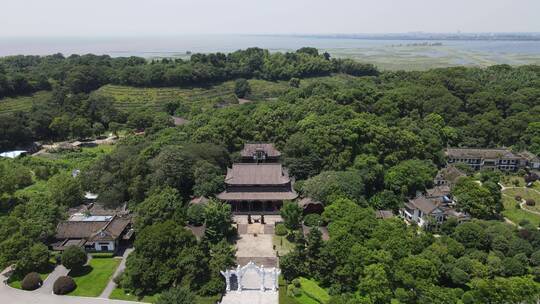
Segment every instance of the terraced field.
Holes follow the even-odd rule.
[[[210,107],[227,105],[239,103],[234,93],[234,82],[230,81],[221,84],[205,87],[181,88],[177,87],[155,88],[139,88],[126,86],[110,85],[103,86],[94,93],[113,97],[118,108],[125,109],[140,107],[148,107],[161,108],[167,103],[173,101],[180,101],[189,108],[196,106],[200,111]],[[252,90],[251,100],[257,101],[278,96],[287,90],[288,86],[287,82],[271,82],[260,80],[249,80]]]
[[[46,101],[51,96],[51,92],[45,91],[41,91],[29,96],[21,96],[17,97],[0,99],[0,114],[12,113],[18,111],[27,111],[31,108],[33,103],[37,101],[37,103]]]
[[[189,113],[199,113],[209,108],[237,104],[238,100],[234,94],[234,81],[228,81],[223,83],[204,87],[179,87],[145,88],[115,85],[105,85],[91,94],[99,94],[112,97],[118,108],[127,110],[140,107],[148,107],[161,110],[166,103],[173,101],[180,101],[185,107],[184,112]],[[249,81],[252,91],[249,99],[253,101],[262,101],[278,97],[290,88],[287,81],[280,81],[274,82],[254,79]],[[0,114],[10,113],[29,110],[34,102],[43,102],[51,96],[51,92],[42,91],[30,96],[0,99]],[[316,81],[323,81],[329,84],[338,86],[349,81],[354,81],[355,77],[344,75],[308,78],[301,81],[301,85],[305,86]]]

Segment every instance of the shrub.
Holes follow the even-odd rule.
[[[526,226],[531,224],[529,220],[525,219],[521,219],[523,220],[519,221],[518,225],[522,227]]]
[[[205,219],[205,207],[200,204],[190,205],[187,211],[187,215],[189,223],[196,226],[199,226],[203,224]]]
[[[87,254],[82,248],[74,246],[69,246],[69,247],[65,249],[62,255],[61,262],[62,260],[62,265],[69,269],[80,269],[87,261]]]
[[[300,288],[301,287],[301,283],[299,279],[297,278],[292,280],[292,285],[293,283],[294,287]]]
[[[21,283],[21,286],[23,290],[34,290],[40,287],[41,287],[42,283],[43,283],[41,278],[39,274],[35,272],[29,272],[23,279]]]
[[[536,203],[535,202],[533,199],[527,199],[526,201],[526,205],[529,206],[535,206]]]
[[[515,199],[516,201],[521,202],[522,198],[521,196],[517,195],[516,194]]]
[[[275,230],[275,234],[279,236],[283,236],[287,235],[288,232],[287,229],[284,224],[280,223],[276,225]]]
[[[174,287],[162,293],[159,297],[156,303],[159,304],[189,304],[197,302],[195,296],[187,287],[181,286],[177,286],[179,287]]]
[[[540,266],[540,250],[538,250],[531,255],[530,260],[532,265],[536,266]]]
[[[300,79],[298,78],[294,78],[294,77],[289,80],[289,86],[296,88],[298,88],[300,85]]]
[[[320,215],[318,214],[309,214],[304,217],[304,223],[306,226],[313,227],[321,226],[322,222],[322,219]]]
[[[237,79],[235,82],[235,87],[234,91],[237,97],[239,98],[243,98],[247,96],[251,93],[251,88],[249,82],[245,79]]]
[[[122,288],[122,280],[124,273],[124,271],[121,271],[120,273],[113,278],[113,282],[120,288]]]
[[[69,276],[61,276],[54,282],[53,289],[54,294],[59,295],[63,295],[67,294],[72,291],[76,289],[76,284],[74,280]]]

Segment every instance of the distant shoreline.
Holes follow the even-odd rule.
[[[449,34],[427,33],[413,33],[409,34],[282,34],[252,35],[252,36],[285,37],[292,37],[330,39],[345,39],[368,40],[409,40],[413,41],[424,40],[435,41],[433,40],[444,41],[540,41],[540,33],[459,33]]]

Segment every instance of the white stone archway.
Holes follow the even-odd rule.
[[[281,271],[277,268],[274,267],[269,269],[264,268],[264,265],[258,266],[251,261],[249,263],[242,267],[238,264],[237,268],[223,271],[219,271],[224,277],[226,281],[226,290],[227,292],[231,291],[231,278],[235,275],[237,282],[237,291],[242,292],[244,284],[243,279],[246,272],[251,270],[255,271],[258,275],[260,279],[260,291],[264,292],[267,288],[266,285],[271,282],[271,286],[270,289],[274,292],[276,292],[278,288],[278,278]]]

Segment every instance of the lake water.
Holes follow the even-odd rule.
[[[274,51],[290,51],[306,46],[315,47],[323,51],[327,51],[336,57],[362,58],[368,61],[385,65],[389,58],[396,61],[397,66],[417,61],[428,67],[466,64],[477,65],[486,65],[498,63],[521,64],[540,63],[540,41],[427,41],[430,43],[441,42],[443,46],[414,46],[410,44],[426,42],[421,40],[384,40],[374,39],[328,38],[292,36],[240,35],[191,35],[174,37],[132,37],[96,38],[0,38],[0,56],[20,54],[43,55],[63,52],[64,55],[89,53],[110,55],[114,57],[135,55],[148,58],[161,57],[187,57],[186,52],[198,53],[229,52],[254,46]]]

